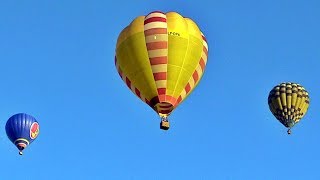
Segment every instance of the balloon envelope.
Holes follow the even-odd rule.
[[[270,110],[273,114],[285,127],[290,128],[296,124],[303,118],[306,113],[308,109],[310,100],[309,95],[305,88],[299,84],[290,82],[285,82],[287,83],[282,83],[275,86],[270,92],[268,98],[268,102]]]
[[[30,115],[23,113],[19,113],[10,117],[7,122],[5,127],[6,131],[6,133],[11,142],[20,150],[20,154],[22,154],[22,151],[36,139],[39,133],[39,124],[35,118]]]
[[[145,16],[140,16],[133,20],[120,34],[117,41],[115,63],[117,69],[120,76],[131,91],[152,108],[161,116],[168,116],[192,91],[197,86],[203,74],[207,62],[208,50],[206,39],[196,24],[191,19],[186,18],[175,12],[164,13],[159,11],[155,11]]]

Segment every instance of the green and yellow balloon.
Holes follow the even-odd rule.
[[[296,124],[303,118],[307,111],[309,106],[310,100],[309,95],[305,88],[299,84],[290,82],[285,82],[277,85],[271,90],[269,94],[268,101],[269,107],[272,113],[288,130],[288,134],[291,134],[291,128]]]

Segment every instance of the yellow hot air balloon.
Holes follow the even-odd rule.
[[[164,13],[159,11],[154,11],[145,16],[140,16],[133,20],[120,34],[117,41],[115,63],[117,69],[120,76],[132,92],[157,112],[161,118],[160,128],[166,130],[169,128],[169,123],[167,118],[174,109],[189,95],[199,82],[203,74],[207,62],[208,52],[208,46],[205,37],[199,29],[195,22],[188,18],[183,17],[179,14],[175,12]]]
[[[288,128],[288,134],[292,133],[291,132],[291,128],[301,120],[301,119],[306,113],[308,109],[310,100],[308,92],[300,84],[288,82],[279,84],[272,89],[269,94],[268,101],[269,107],[274,116],[286,127]]]

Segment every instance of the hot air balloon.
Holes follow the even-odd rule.
[[[291,135],[291,128],[296,124],[303,118],[306,113],[308,109],[310,100],[309,95],[305,88],[299,84],[290,82],[285,82],[287,83],[282,83],[277,85],[270,91],[268,99],[269,108],[275,117],[288,129],[287,133]]]
[[[7,122],[5,127],[7,135],[11,142],[18,148],[20,156],[21,154],[22,156],[22,151],[36,139],[39,133],[39,124],[35,118],[30,115],[23,113],[19,113],[10,117]]]
[[[157,113],[161,117],[160,128],[164,130],[169,130],[169,125],[168,117],[177,106],[183,102],[198,84],[204,72],[207,61],[208,53],[208,46],[205,37],[196,24],[190,19],[182,16],[176,12],[171,12],[165,13],[158,11],[154,11],[145,16],[140,16],[134,19],[127,27],[123,29],[118,38],[116,46],[115,65],[120,76],[130,90]]]

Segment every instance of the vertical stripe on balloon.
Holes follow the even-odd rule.
[[[157,89],[158,97],[158,102],[166,101],[166,94],[167,76],[168,54],[168,42],[167,25],[167,21],[166,16],[163,12],[155,11],[146,16],[144,20],[144,32],[149,59],[153,75]]]

